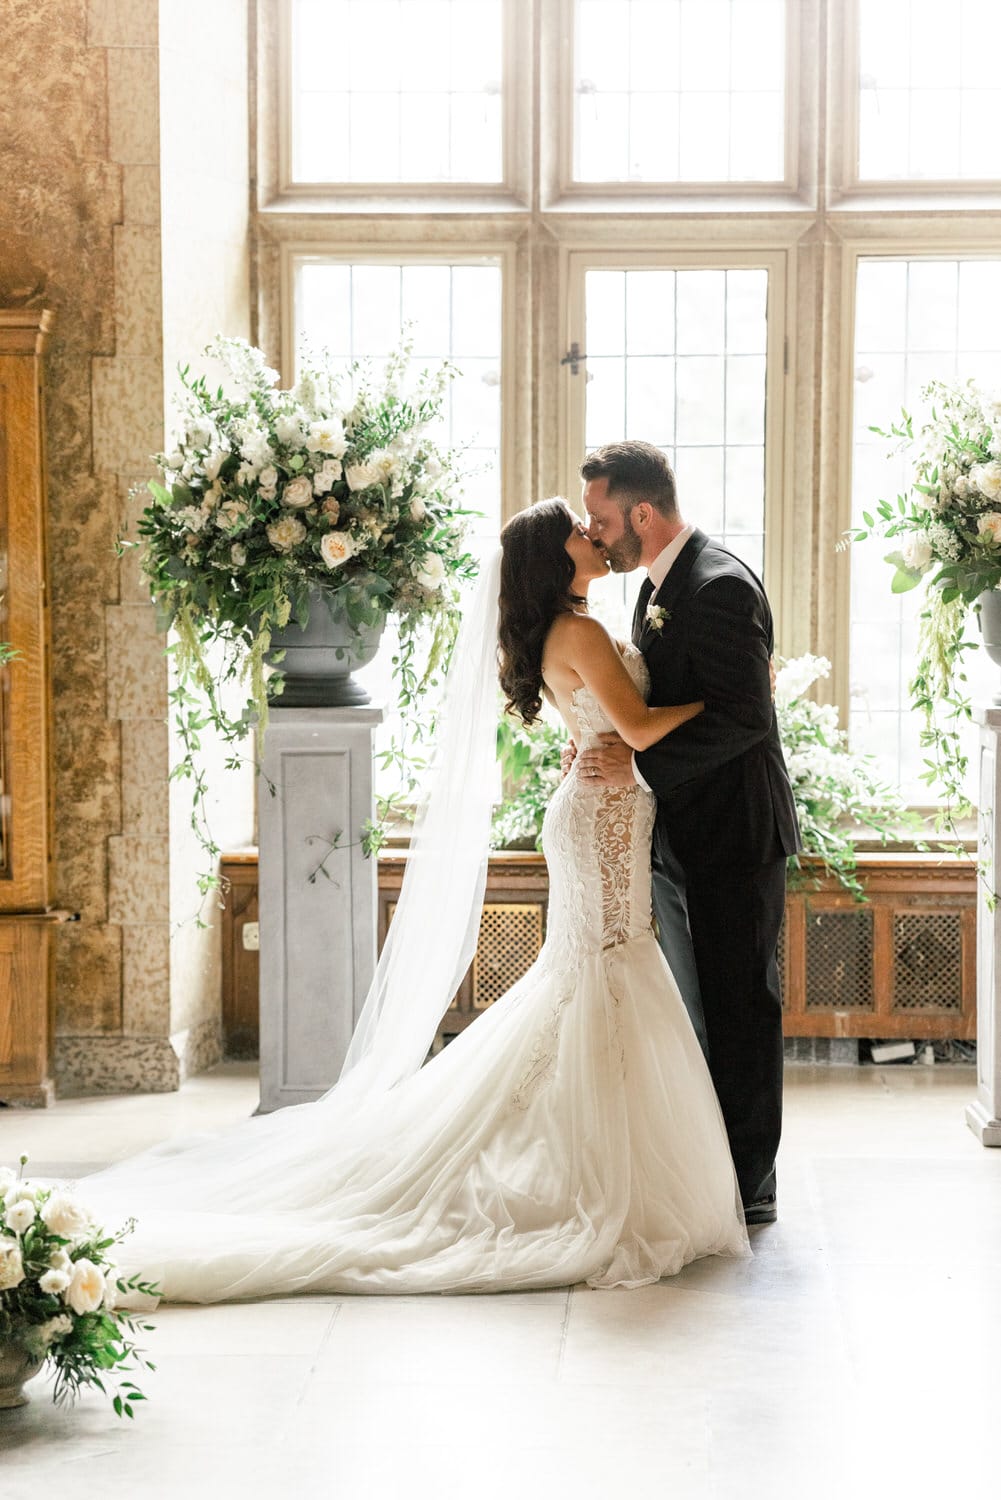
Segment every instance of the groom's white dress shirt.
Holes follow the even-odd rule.
[[[695,527],[689,524],[684,526],[678,534],[657,556],[648,568],[648,576],[654,587],[648,606],[655,603],[657,593],[663,584],[672,566],[692,534]],[[634,753],[632,760],[633,775],[637,783],[647,790],[651,790],[638,770]]]

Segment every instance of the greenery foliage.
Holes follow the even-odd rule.
[[[183,372],[182,429],[171,452],[154,456],[165,482],[148,484],[152,497],[138,523],[144,570],[163,626],[172,628],[175,681],[170,700],[182,753],[171,774],[193,783],[192,823],[207,858],[198,884],[203,894],[217,887],[217,848],[205,817],[207,784],[200,762],[201,737],[209,725],[226,746],[228,767],[242,762],[241,745],[255,724],[265,731],[269,703],[281,690],[280,666],[269,682],[266,671],[273,631],[308,622],[311,592],[320,588],[333,617],[369,627],[395,616],[400,641],[393,663],[404,709],[419,699],[426,681],[448,655],[457,629],[459,584],[477,571],[464,542],[465,514],[456,501],[458,477],[453,456],[438,449],[432,435],[453,370],[446,365],[407,384],[409,350],[404,345],[378,381],[369,365],[355,364],[347,374],[336,372],[327,357],[303,351],[296,385],[282,390],[260,351],[240,340],[219,338],[205,350],[226,367],[228,390]],[[228,711],[234,685],[243,706]],[[406,745],[393,751],[406,762]]]
[[[928,420],[915,432],[913,417],[905,410],[888,431],[871,428],[913,459],[911,490],[891,500],[881,499],[863,515],[865,526],[848,532],[846,541],[862,542],[872,536],[899,540],[899,545],[885,557],[893,569],[891,589],[899,594],[919,586],[924,588],[917,661],[910,689],[912,703],[923,719],[922,745],[927,752],[923,779],[944,798],[937,825],[956,834],[956,820],[974,812],[964,789],[968,769],[959,730],[972,714],[963,658],[978,646],[964,637],[969,617],[982,593],[1001,588],[1001,398],[987,396],[971,382],[953,385],[933,381],[921,393],[931,408]]]
[[[865,897],[857,875],[856,839],[861,830],[885,843],[894,838],[919,836],[924,828],[919,819],[907,811],[897,791],[880,780],[873,758],[850,752],[834,706],[817,704],[807,695],[815,683],[831,673],[828,659],[807,655],[779,663],[775,685],[776,715],[806,854],[822,861],[824,866],[858,901]],[[804,874],[800,857],[794,855],[789,864],[798,875]]]
[[[109,1235],[98,1226],[89,1210],[70,1192],[25,1180],[22,1174],[27,1158],[21,1157],[19,1171],[0,1167],[0,1345],[9,1344],[51,1364],[55,1373],[53,1399],[58,1403],[75,1398],[86,1384],[105,1392],[108,1377],[119,1377],[112,1403],[116,1414],[132,1418],[136,1404],[146,1399],[129,1373],[139,1368],[156,1369],[134,1342],[135,1333],[151,1331],[151,1325],[115,1305],[119,1296],[129,1293],[152,1299],[159,1295],[158,1287],[135,1276],[123,1281],[109,1252],[131,1232],[132,1223]]]

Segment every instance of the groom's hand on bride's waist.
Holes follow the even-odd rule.
[[[633,752],[617,733],[606,733],[600,735],[596,744],[581,753],[579,757],[579,775],[585,783],[597,787],[627,787],[637,785],[633,770]]]

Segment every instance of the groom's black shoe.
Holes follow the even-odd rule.
[[[744,1206],[745,1225],[749,1226],[773,1223],[777,1221],[777,1202],[775,1193]]]

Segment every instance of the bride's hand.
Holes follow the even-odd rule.
[[[633,752],[617,733],[605,733],[598,736],[598,743],[582,752],[579,761],[579,774],[585,784],[594,787],[628,787],[637,785],[633,769]]]
[[[561,773],[564,778],[569,774],[577,754],[577,747],[572,737],[564,746],[561,752]]]

